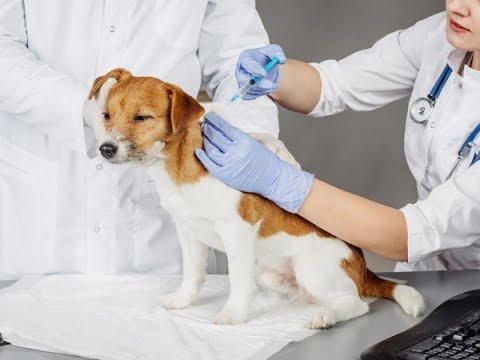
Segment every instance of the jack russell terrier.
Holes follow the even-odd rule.
[[[181,309],[193,304],[204,278],[209,247],[225,252],[228,258],[230,291],[227,303],[215,319],[215,324],[238,324],[246,321],[250,300],[258,283],[292,297],[315,305],[318,309],[307,326],[313,329],[328,328],[336,323],[366,314],[369,310],[365,297],[386,298],[396,301],[407,314],[416,317],[424,311],[424,299],[414,288],[379,278],[367,268],[362,251],[340,240],[297,215],[285,211],[270,201],[255,194],[243,193],[227,186],[209,174],[194,154],[194,149],[202,147],[201,125],[206,106],[213,106],[213,110],[221,113],[222,107],[214,104],[202,105],[175,85],[150,77],[135,77],[125,69],[116,69],[96,79],[86,102],[87,109],[95,101],[98,110],[90,121],[100,145],[100,153],[113,164],[127,163],[144,166],[155,181],[164,208],[168,210],[175,221],[183,255],[183,281],[178,291],[163,300],[162,305],[169,309]],[[295,161],[280,141],[266,135],[256,137],[281,157],[291,162]]]

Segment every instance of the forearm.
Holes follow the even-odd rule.
[[[401,211],[374,202],[339,189],[316,179],[313,184],[309,194],[300,208],[298,214],[316,225],[348,243],[377,254],[389,259],[399,261],[406,261],[408,257],[408,233],[405,219]]]
[[[270,94],[270,97],[283,107],[290,110],[306,114],[310,113],[316,106],[320,98],[322,85],[321,78],[317,70],[309,64],[293,59],[288,59],[287,62],[280,67],[279,85],[278,90]]]

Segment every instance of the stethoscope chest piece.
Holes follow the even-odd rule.
[[[447,63],[440,76],[437,80],[427,97],[423,97],[418,99],[411,105],[410,112],[410,116],[412,120],[416,123],[420,124],[424,124],[427,122],[431,115],[436,102],[441,93],[443,88],[451,74],[452,70]]]
[[[419,124],[423,124],[427,122],[431,115],[433,110],[434,105],[433,101],[427,98],[418,98],[412,105],[410,109],[410,113],[411,119],[415,122]]]

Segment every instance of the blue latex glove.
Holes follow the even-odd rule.
[[[261,78],[242,98],[245,100],[251,100],[274,91],[278,88],[279,68],[278,62],[267,73],[263,68],[276,56],[279,60],[279,64],[285,63],[286,58],[281,46],[273,44],[261,48],[245,50],[240,55],[237,63],[236,72],[236,76],[239,87],[243,86],[246,83],[254,76],[257,76]]]
[[[205,121],[202,125],[203,137],[203,149],[195,149],[196,155],[206,168],[216,177],[231,187],[244,192],[253,192],[267,198],[289,212],[296,213],[307,195],[313,182],[314,176],[282,160],[275,154],[263,145],[239,129],[231,125],[215,113],[206,113]]]

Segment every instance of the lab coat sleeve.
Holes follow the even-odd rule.
[[[70,77],[60,72],[38,59],[36,55],[28,49],[24,6],[22,0],[0,0],[0,111],[12,114],[12,119],[29,123],[33,126],[40,127],[45,134],[57,139],[66,146],[82,152],[86,151],[82,109],[83,102],[88,92],[84,86]]]
[[[408,262],[414,262],[434,256],[448,249],[467,247],[480,240],[480,163],[477,163],[467,170],[434,189],[427,198],[414,204],[410,204],[401,209],[405,217],[408,231]]]
[[[202,66],[203,78],[208,95],[215,102],[226,104],[238,89],[235,73],[236,66],[239,54],[246,49],[264,46],[269,43],[268,37],[255,6],[255,0],[217,0],[209,2],[206,13],[199,41],[199,58]],[[228,109],[229,121],[244,131],[249,132],[268,133],[278,138],[279,131],[277,107],[269,97],[265,96],[251,101],[245,101],[239,100]]]
[[[360,111],[367,111],[372,110],[404,97],[410,94],[421,65],[423,49],[445,18],[444,13],[440,13],[417,23],[413,26],[405,30],[392,33],[384,37],[374,44],[371,48],[357,52],[339,61],[331,60],[310,64],[319,71],[322,81],[322,90],[320,100],[310,115],[317,117],[331,115],[349,109]]]

